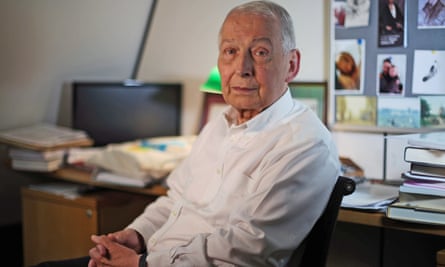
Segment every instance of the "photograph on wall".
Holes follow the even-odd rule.
[[[382,127],[407,128],[418,128],[421,126],[420,119],[420,101],[418,97],[404,98],[378,97],[377,126]]]
[[[334,46],[335,44],[334,55],[335,59],[334,64],[334,78],[335,80],[334,84],[336,93],[363,93],[363,69],[365,57],[365,39],[347,39],[345,40],[335,40]]]
[[[405,92],[404,87],[406,83],[405,81],[406,77],[406,55],[402,54],[378,54],[377,57],[377,93],[381,95],[388,95],[403,96]]]
[[[379,0],[378,31],[378,47],[401,47],[406,46],[406,34],[405,11],[406,9],[405,4],[405,0]]]
[[[376,103],[378,98],[374,96],[352,95],[337,95],[336,98],[336,123],[346,124],[351,125],[372,126],[376,126],[376,111],[377,107]]]
[[[445,0],[418,0],[418,29],[441,28],[445,28]]]
[[[338,27],[350,28],[353,27],[364,27],[369,25],[369,20],[370,0],[337,0],[333,2],[333,12],[335,24]]]
[[[445,128],[445,96],[420,96],[421,122],[422,127],[436,127]]]
[[[413,73],[412,92],[414,94],[445,94],[445,50],[415,50],[414,53]]]
[[[346,0],[334,0],[332,4],[332,8],[334,23],[335,27],[339,28],[343,28],[345,23],[346,13]]]
[[[328,96],[327,82],[291,82],[288,84],[290,92],[293,98],[297,99],[310,107],[317,115],[323,123],[327,125],[327,94]]]

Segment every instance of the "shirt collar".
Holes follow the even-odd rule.
[[[233,107],[229,107],[224,113],[226,121],[228,127],[233,128],[240,128],[242,129],[247,128],[251,130],[259,130],[273,123],[270,122],[277,122],[290,112],[294,104],[289,88],[288,88],[284,94],[279,98],[270,106],[259,114],[253,118],[244,123],[237,125],[232,122],[236,121],[236,112]]]

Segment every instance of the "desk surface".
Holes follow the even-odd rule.
[[[382,213],[376,212],[364,212],[356,210],[346,209],[340,209],[338,217],[338,221],[377,227],[381,227],[407,231],[441,236],[445,236],[445,226],[439,226],[423,224],[411,223],[393,220],[388,218]],[[155,185],[145,188],[139,188],[117,185],[110,184],[96,181],[91,178],[91,174],[85,171],[73,168],[63,168],[53,172],[52,177],[59,179],[106,188],[155,196],[165,195],[167,190],[163,185]]]
[[[95,186],[104,188],[108,188],[123,191],[132,192],[154,196],[166,195],[166,190],[165,186],[157,184],[149,187],[143,188],[134,187],[118,185],[113,184],[109,183],[99,182],[95,180],[91,177],[91,173],[79,169],[73,168],[62,168],[52,173],[52,176],[55,178],[73,182]]]

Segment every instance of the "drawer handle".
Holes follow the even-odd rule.
[[[86,212],[86,216],[89,218],[91,218],[93,214],[92,210],[91,209],[87,209]]]

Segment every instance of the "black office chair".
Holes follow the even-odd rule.
[[[355,182],[350,178],[339,176],[332,192],[326,207],[324,211],[302,244],[294,251],[290,260],[287,265],[289,267],[324,267],[326,264],[332,235],[334,231],[338,214],[343,197],[344,196],[353,193],[355,189]]]

